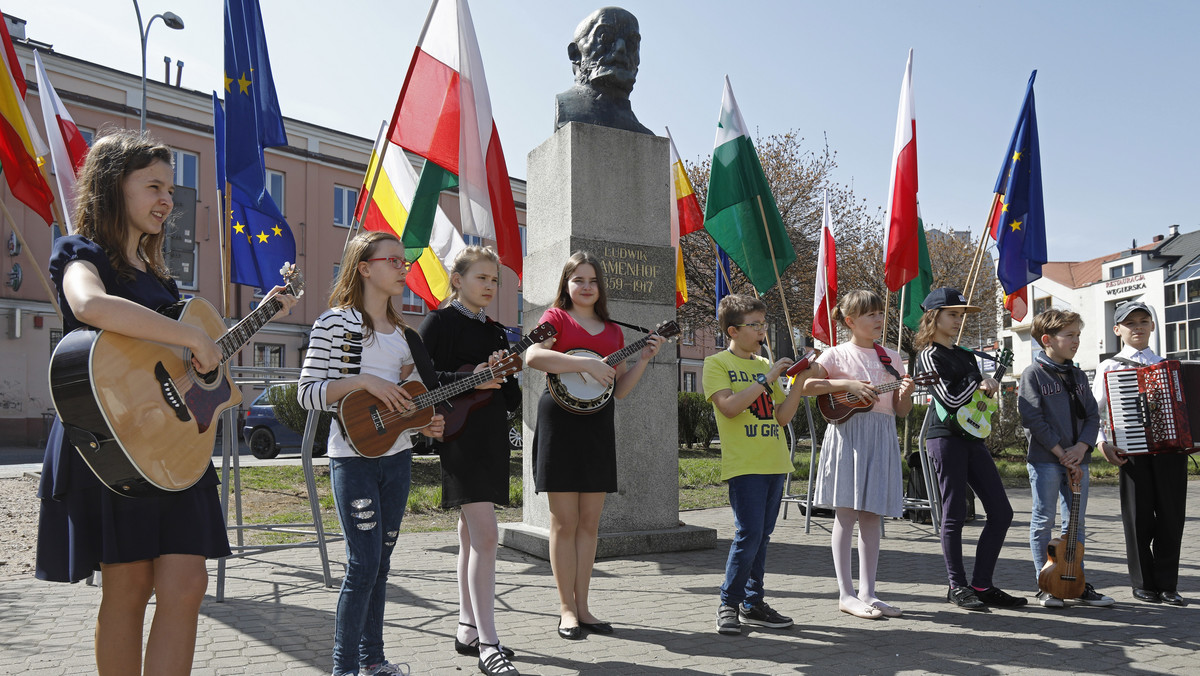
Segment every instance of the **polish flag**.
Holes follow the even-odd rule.
[[[836,250],[828,201],[827,191],[824,197],[824,208],[817,265],[814,298],[814,315],[812,327],[812,334],[815,339],[831,346],[837,345],[837,332],[832,317],[832,310],[837,302],[837,273]]]
[[[919,257],[917,199],[918,186],[915,108],[912,89],[912,68],[913,50],[910,48],[902,84],[895,137],[888,204],[889,216],[885,230],[885,284],[890,291],[897,291],[919,273]]]
[[[72,222],[76,177],[86,158],[88,145],[50,82],[38,50],[34,50],[34,58],[36,67],[39,95],[48,142],[61,202],[66,234],[74,233]]]
[[[434,0],[410,65],[388,132],[389,141],[434,163],[457,178],[461,233],[495,241],[502,264],[522,276],[522,247],[510,181],[492,111],[480,50],[466,0]]]

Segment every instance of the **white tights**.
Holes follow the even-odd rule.
[[[861,604],[869,606],[880,600],[875,595],[875,586],[882,530],[881,518],[878,514],[846,508],[836,508],[834,526],[832,532],[832,550],[841,603],[850,606]],[[858,539],[860,591],[856,594],[854,588],[851,554],[852,546],[851,540],[856,520],[859,526],[859,535]]]
[[[458,635],[460,641],[468,643],[478,635],[482,656],[497,649],[483,645],[499,643],[494,618],[495,574],[498,539],[498,529],[493,502],[476,502],[462,505],[458,525],[460,548],[458,560],[458,576],[460,609]]]

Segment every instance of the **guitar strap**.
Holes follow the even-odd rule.
[[[892,365],[892,359],[887,353],[886,349],[876,342],[873,346],[880,361],[888,372],[899,381],[902,377]]]
[[[623,327],[642,332],[650,335],[653,331],[649,329],[639,326],[625,323],[614,319],[610,319],[609,322],[616,324]]]

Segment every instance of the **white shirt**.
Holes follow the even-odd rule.
[[[401,330],[397,329],[388,334],[373,332],[370,338],[364,340],[360,373],[374,375],[390,382],[400,382],[400,371],[403,366],[414,363],[410,349]],[[340,426],[335,422],[332,426],[327,445],[328,457],[338,458],[358,456],[343,435]],[[413,446],[411,433],[402,433],[384,456],[394,455]],[[419,378],[414,369],[409,379]]]
[[[1107,392],[1105,384],[1104,374],[1109,371],[1132,368],[1128,365],[1108,358],[1099,364],[1093,381],[1092,388],[1102,419],[1098,434],[1096,446],[1103,442],[1108,441],[1106,434],[1108,409],[1107,402]],[[1115,355],[1145,365],[1159,363],[1163,358],[1154,353],[1152,349],[1148,347],[1139,351],[1127,345]]]

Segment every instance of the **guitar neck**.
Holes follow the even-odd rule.
[[[892,391],[901,388],[904,384],[904,380],[900,379],[879,385],[872,385],[876,392],[881,393]]]
[[[649,341],[650,335],[637,340],[603,359],[604,363],[613,368],[624,361],[629,357],[643,348]]]
[[[497,376],[491,366],[483,370],[444,386],[413,397],[413,401],[417,408],[424,408],[435,405],[473,389],[479,385],[494,380]]]
[[[1069,523],[1067,535],[1067,550],[1073,554],[1078,538],[1078,519],[1081,496],[1080,492],[1077,490],[1073,492],[1071,501]]]
[[[222,350],[222,363],[224,363],[249,342],[250,338],[262,328],[284,305],[274,296],[263,302],[253,311],[225,333],[216,343]]]

